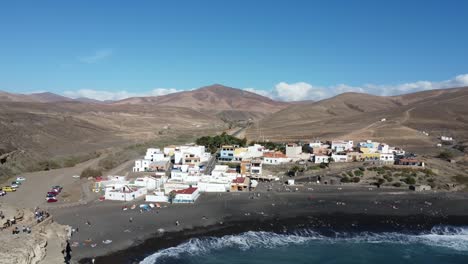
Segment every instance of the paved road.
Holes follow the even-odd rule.
[[[205,168],[205,172],[203,172],[207,175],[211,175],[211,173],[214,168],[216,164],[216,157],[218,153],[217,151],[216,153],[212,154],[212,155]]]

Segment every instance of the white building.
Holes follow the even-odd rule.
[[[378,152],[381,153],[391,153],[390,150],[390,148],[388,144],[383,143],[379,145],[378,148]]]
[[[193,186],[196,186],[196,184],[185,182],[183,180],[177,179],[172,179],[172,178],[167,180],[163,187],[164,187],[164,192],[165,194],[169,194],[171,191],[175,191],[189,188]]]
[[[232,180],[226,177],[222,177],[216,178],[209,176],[205,176],[199,182],[197,187],[198,187],[200,192],[226,192],[230,189]]]
[[[185,189],[176,191],[176,193],[175,197],[172,202],[175,203],[193,203],[197,200],[200,195],[198,188],[192,187]]]
[[[119,188],[113,187],[115,188],[106,188],[105,193],[105,200],[128,201],[132,201],[141,197],[142,197],[147,194],[147,189],[143,187],[130,186],[126,185]]]
[[[314,163],[318,164],[325,163],[329,163],[329,161],[330,157],[325,155],[314,155],[310,157],[312,158],[311,159],[313,158]]]
[[[147,202],[163,202],[167,203],[168,201],[168,196],[165,195],[164,192],[154,192],[150,194],[148,194],[146,195],[145,200]]]
[[[380,156],[380,161],[382,161],[386,163],[390,163],[393,164],[395,160],[394,159],[394,154],[392,153],[381,153]]]
[[[182,164],[185,156],[185,154],[189,154],[200,158],[200,162],[206,162],[210,159],[211,155],[210,153],[205,151],[205,147],[193,144],[188,144],[190,145],[185,145],[177,147],[174,150],[174,163],[177,164]],[[167,151],[171,151],[171,149],[167,149]]]
[[[276,165],[286,163],[291,162],[291,158],[286,157],[286,155],[280,152],[266,152],[263,154],[263,158],[264,164],[272,165]]]
[[[309,147],[313,149],[316,148],[321,148],[322,146],[322,144],[320,140],[315,140],[314,142],[310,142],[309,145]]]
[[[453,141],[453,138],[451,137],[446,136],[442,136],[439,138],[443,141]]]
[[[251,161],[250,170],[250,174],[253,175],[261,175],[262,173],[262,161],[260,159],[256,159]]]
[[[132,185],[139,187],[144,187],[148,189],[146,190],[150,190],[161,189],[163,185],[167,180],[167,177],[164,176],[160,177],[154,177],[150,176],[148,177],[144,177],[136,178],[133,184]]]
[[[347,162],[348,160],[348,155],[344,153],[345,154],[332,154],[332,156],[331,157],[334,162]]]
[[[290,143],[286,145],[286,156],[289,158],[294,158],[292,159],[300,158],[302,151],[302,146],[299,145],[294,143]]]
[[[158,148],[148,148],[146,154],[144,158],[145,160],[149,160],[154,162],[159,161],[166,161],[170,159],[169,157],[165,157],[167,156]]]
[[[139,160],[135,160],[135,166],[133,168],[133,172],[143,172],[149,170],[149,166],[152,162],[151,160],[147,159],[137,159]]]
[[[344,140],[340,140],[336,141],[332,141],[331,146],[332,151],[335,152],[353,151],[354,142],[352,140],[342,141]]]

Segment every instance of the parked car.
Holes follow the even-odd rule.
[[[18,177],[17,176],[16,181],[24,181],[27,180],[23,177]]]
[[[16,190],[16,189],[10,186],[6,186],[2,187],[2,190],[6,192],[15,192]]]
[[[16,188],[18,188],[20,186],[14,182],[12,182],[11,187]]]
[[[52,194],[50,195],[56,196],[60,193],[54,190],[52,190],[47,193],[48,194]]]
[[[57,191],[60,192],[62,191],[63,187],[59,186],[53,186],[52,189]]]
[[[0,196],[5,196],[6,194],[6,192],[2,190],[0,190]]]
[[[12,184],[22,185],[22,182],[20,181],[12,181]]]
[[[47,202],[50,203],[57,202],[58,200],[54,197],[49,197],[51,198],[46,198]]]
[[[51,193],[47,193],[46,197],[49,198],[53,198],[51,197],[55,198],[55,194]]]

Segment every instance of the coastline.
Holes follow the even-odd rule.
[[[461,226],[468,224],[468,215],[462,216],[451,216],[437,217],[420,214],[421,215],[395,216],[333,213],[335,214],[328,214],[279,219],[265,220],[259,219],[252,221],[235,221],[206,227],[202,227],[174,232],[154,234],[151,238],[127,248],[95,259],[97,263],[109,264],[114,263],[138,263],[148,256],[159,250],[176,246],[184,242],[194,238],[222,237],[229,235],[237,235],[245,232],[254,231],[258,231],[280,233],[288,234],[305,229],[311,229],[320,234],[326,236],[332,236],[337,232],[357,233],[358,232],[371,232],[375,233],[384,232],[395,232],[413,234],[426,231],[430,231],[434,226],[442,225]],[[90,258],[80,259],[79,263],[92,263]]]
[[[468,194],[462,193],[419,193],[377,189],[371,191],[366,188],[344,188],[339,191],[331,186],[326,189],[320,190],[316,188],[313,192],[265,192],[252,200],[252,193],[203,194],[195,204],[176,204],[147,212],[141,213],[137,210],[122,211],[122,203],[112,202],[96,202],[53,212],[55,221],[81,229],[72,237],[71,242],[79,242],[80,246],[72,248],[72,262],[77,263],[91,263],[89,258],[97,258],[96,263],[133,263],[127,256],[135,256],[133,252],[138,252],[139,257],[153,253],[159,249],[175,246],[191,238],[211,236],[220,236],[258,230],[279,232],[295,230],[299,228],[321,228],[325,230],[333,229],[347,231],[397,231],[410,232],[414,230],[429,230],[435,225],[468,225],[468,210],[466,206]],[[98,246],[92,247],[82,242],[90,238]],[[114,241],[106,245],[101,242],[107,239]],[[90,221],[92,226],[85,225],[85,221]],[[174,221],[179,221],[181,225],[176,225]],[[133,223],[128,222],[131,216]]]

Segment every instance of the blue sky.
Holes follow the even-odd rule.
[[[75,97],[86,96],[102,99],[117,99],[138,95],[155,95],[194,88],[216,83],[257,92],[281,100],[321,99],[345,91],[360,91],[378,94],[390,94],[468,84],[468,15],[468,1],[337,1],[202,1],[46,1],[1,1],[0,10],[0,90],[23,93],[38,91],[48,91]]]

